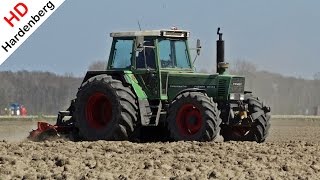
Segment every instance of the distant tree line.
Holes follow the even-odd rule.
[[[12,103],[18,103],[25,106],[28,110],[28,114],[36,115],[41,114],[56,114],[60,110],[65,110],[69,105],[71,99],[75,98],[76,92],[81,82],[81,78],[77,78],[68,76],[60,76],[52,73],[46,72],[26,72],[28,71],[11,72],[5,71],[7,72],[0,72],[0,107],[2,111],[6,108]]]
[[[0,72],[0,109],[2,110],[7,107],[12,103],[16,102],[22,104],[28,109],[28,113],[35,115],[42,114],[55,115],[60,110],[64,110],[70,105],[70,100],[74,99],[83,77],[74,77],[70,75],[66,75],[62,76],[47,72],[30,72],[26,71],[12,72]],[[262,71],[258,71],[254,65],[245,61],[238,61],[229,71],[230,73],[246,76],[246,90],[250,90],[267,104],[271,106],[273,114],[314,114],[316,106],[320,106],[320,95],[319,97],[320,81],[319,74],[315,74],[315,80],[308,80],[300,78],[289,77],[285,77],[279,74]],[[101,62],[95,62],[89,66],[89,70],[101,70],[105,69],[105,63]]]

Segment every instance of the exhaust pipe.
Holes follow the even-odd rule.
[[[225,47],[224,40],[222,38],[223,33],[220,33],[220,26],[217,31],[217,36],[218,34],[219,38],[217,41],[217,58],[216,56],[217,65],[216,63],[217,69],[217,73],[222,74],[224,74],[226,70],[227,69],[229,64],[225,62]]]

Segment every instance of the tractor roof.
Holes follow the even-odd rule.
[[[110,33],[111,38],[112,37],[130,37],[143,36],[147,36],[170,37],[181,37],[179,38],[185,37],[189,37],[190,33],[189,31],[183,30],[167,30],[163,29],[165,30],[154,30],[136,31],[120,32],[116,32]]]

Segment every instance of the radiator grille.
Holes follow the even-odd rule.
[[[227,80],[223,79],[219,79],[218,86],[218,96],[224,96],[226,94],[227,88]]]

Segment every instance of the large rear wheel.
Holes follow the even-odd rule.
[[[219,133],[221,120],[219,116],[219,112],[217,106],[215,102],[205,94],[200,92],[186,92],[177,96],[177,97],[171,104],[169,108],[169,113],[167,118],[168,128],[172,139],[177,141],[181,140],[196,141],[210,141],[216,138],[217,134]]]
[[[91,78],[82,84],[77,94],[77,101],[74,115],[76,128],[78,128],[79,136],[86,140],[126,140],[130,137],[134,130],[135,125],[137,121],[137,112],[136,97],[129,87],[125,87],[122,82],[112,78],[111,76],[105,75],[98,75]]]

